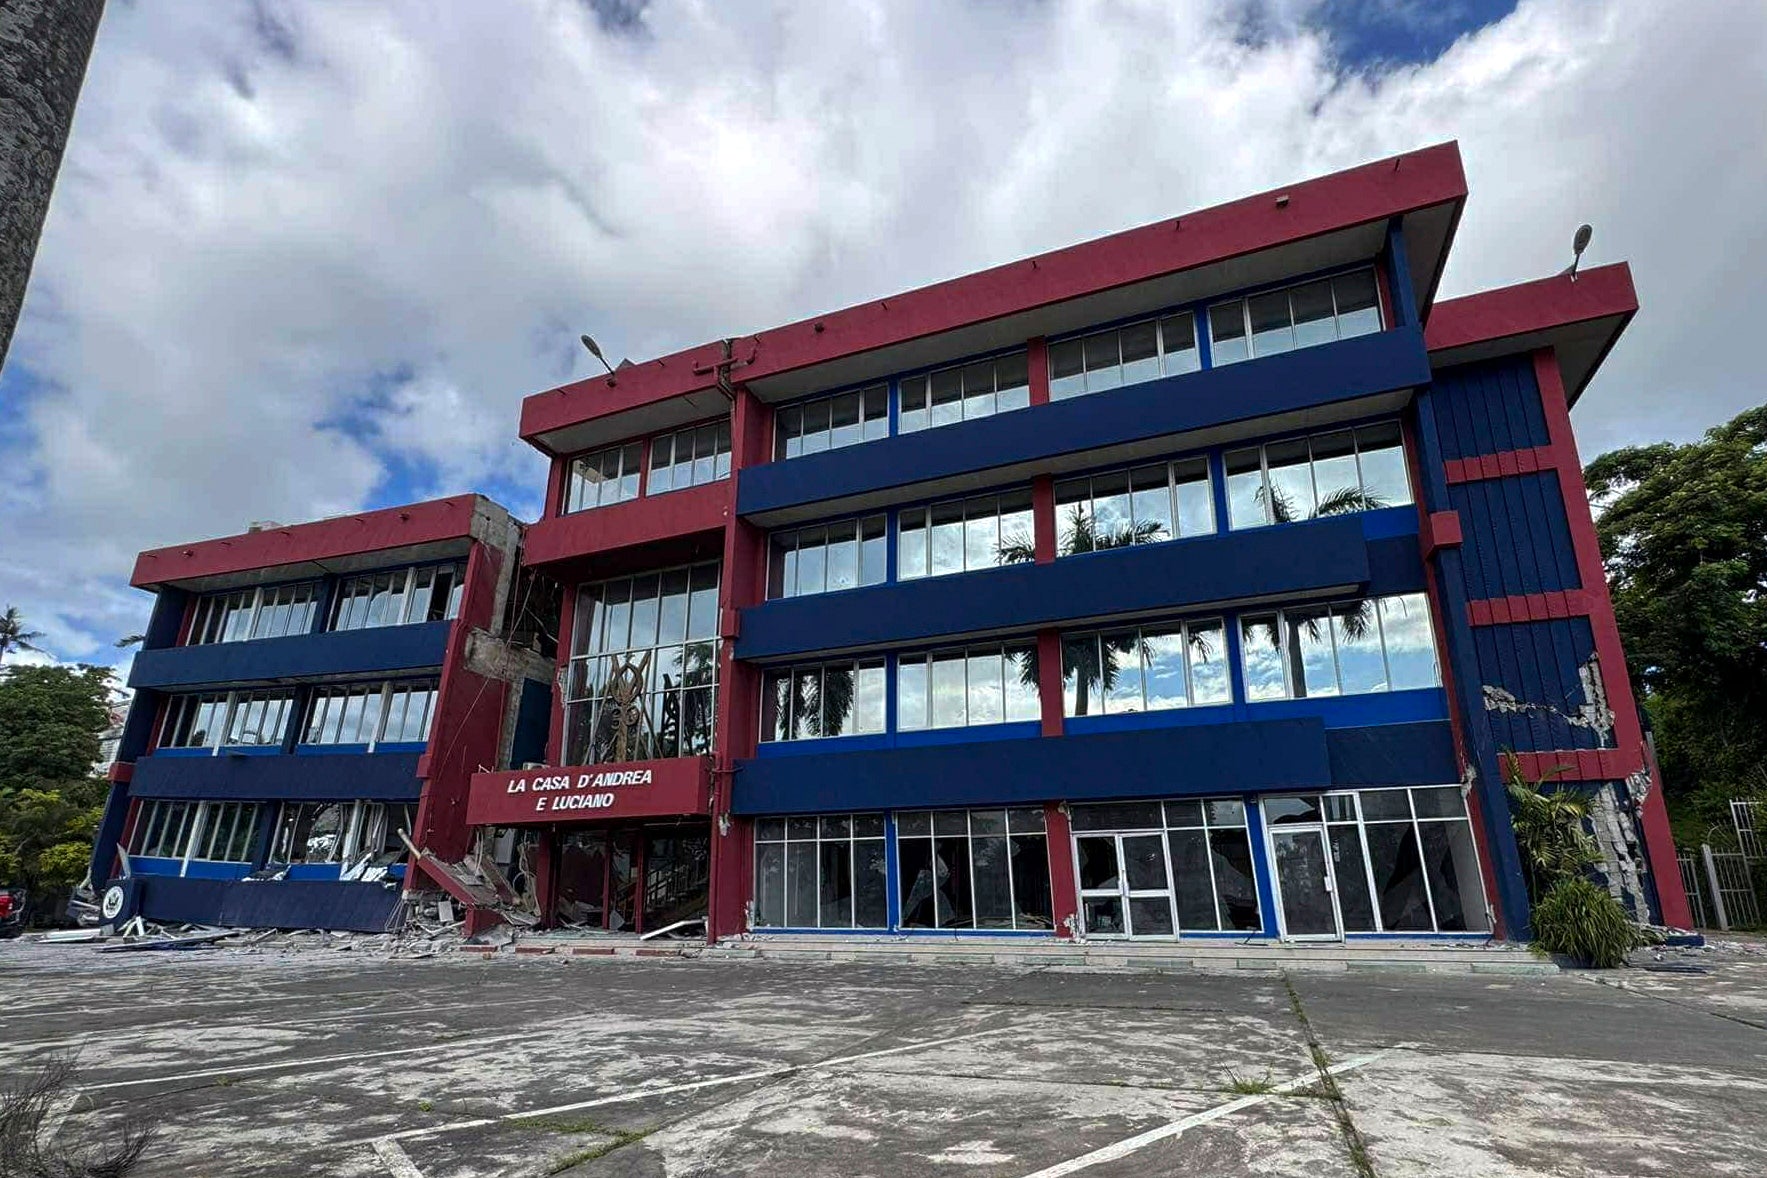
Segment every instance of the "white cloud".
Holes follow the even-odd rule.
[[[1563,267],[1576,223],[1597,229],[1588,263],[1630,258],[1646,306],[1577,414],[1586,449],[1694,433],[1761,397],[1745,314],[1760,303],[1767,248],[1756,203],[1767,186],[1767,7],[1626,1],[1529,3],[1423,66],[1348,72],[1306,22],[1308,3],[1267,8],[1256,44],[1235,40],[1251,5],[1233,0],[1141,5],[659,1],[631,33],[603,29],[588,6],[566,0],[440,6],[412,3],[110,6],[11,359],[42,383],[6,433],[0,601],[18,603],[59,654],[90,659],[142,624],[146,599],[123,585],[136,549],[241,529],[251,518],[297,519],[497,480],[537,500],[542,467],[513,435],[520,396],[589,370],[575,335],[588,329],[611,355],[637,358],[809,314],[1445,138],[1460,139],[1473,190],[1444,294],[1537,277]]]

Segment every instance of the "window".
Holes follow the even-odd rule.
[[[905,812],[897,816],[901,927],[951,929],[1050,929],[1053,925],[1048,852],[1043,811],[1039,808]]]
[[[224,694],[214,694],[173,696],[169,701],[159,743],[161,748],[211,748],[217,745],[225,726],[229,696]]]
[[[1241,618],[1242,663],[1248,701],[1358,694],[1437,687],[1440,681],[1427,596],[1416,593],[1246,615]]]
[[[1213,619],[1063,636],[1063,674],[1064,714],[1069,717],[1108,714],[1121,714],[1228,703],[1231,699],[1223,619]]]
[[[775,416],[774,460],[784,460],[883,438],[889,435],[888,386],[880,384],[860,390],[842,393],[779,409]]]
[[[1034,530],[1031,492],[1027,489],[901,511],[899,519],[898,579],[904,580],[978,570],[1004,564],[1029,562],[1034,559]]]
[[[1054,491],[1058,557],[1213,533],[1216,529],[1208,460],[1200,457],[1056,482]]]
[[[205,803],[205,810],[190,857],[197,860],[220,862],[251,862],[257,843],[262,807],[256,802]]]
[[[157,799],[143,802],[137,812],[136,821],[128,847],[129,854],[150,858],[183,858],[188,840],[201,803],[190,801]]]
[[[342,862],[345,837],[356,805],[350,803],[322,802],[318,803],[287,803],[283,804],[269,861],[279,864],[321,864]]]
[[[1084,917],[1088,933],[1123,933],[1124,899],[1128,901],[1135,931],[1155,930],[1158,934],[1261,930],[1262,922],[1244,805],[1237,797],[1077,804],[1070,807],[1079,865],[1079,880],[1084,896]],[[1164,847],[1145,837],[1112,838],[1094,832],[1148,831],[1156,834],[1165,831]],[[1126,867],[1128,890],[1122,887]]]
[[[899,432],[904,434],[1024,408],[1029,405],[1027,354],[1021,352],[902,379],[900,383],[901,406]]]
[[[643,442],[633,442],[575,457],[570,464],[563,512],[567,514],[635,499],[639,494],[643,449]]]
[[[1187,312],[1052,343],[1049,348],[1051,400],[1059,400],[1197,370],[1200,366],[1193,313]]]
[[[1231,451],[1224,454],[1231,529],[1242,529],[1411,504],[1413,500],[1399,424],[1389,422]]]
[[[885,517],[880,515],[775,533],[770,537],[768,598],[773,599],[812,595],[883,583],[887,572],[886,530]]]
[[[566,686],[567,764],[593,764],[706,754],[711,750],[719,652],[718,631],[719,565],[707,563],[579,587],[572,636],[573,651]]]
[[[1209,308],[1212,367],[1380,331],[1383,327],[1374,270],[1364,269],[1283,289],[1215,304]]]
[[[1324,795],[1321,800],[1326,820],[1339,908],[1346,932],[1489,932],[1477,851],[1461,787],[1453,786],[1368,790]]]
[[[227,747],[254,746],[281,746],[293,704],[293,691],[256,691],[235,693],[222,744]]]
[[[1040,720],[1041,715],[1036,647],[1031,645],[990,646],[901,657],[897,661],[898,730],[909,731]]]
[[[777,742],[885,732],[885,659],[880,658],[767,671],[764,681],[761,740]]]
[[[319,596],[317,582],[249,589],[206,595],[198,599],[186,645],[197,645],[304,634],[311,631]]]
[[[307,745],[369,745],[427,741],[437,688],[435,680],[316,688],[308,707],[301,743]]]
[[[888,926],[885,823],[881,813],[760,819],[756,821],[756,887],[755,920],[757,927],[838,928],[883,928]]]
[[[651,445],[650,472],[645,494],[655,495],[727,479],[731,468],[731,426],[728,417],[652,439]]]
[[[340,581],[337,600],[333,610],[331,630],[340,631],[453,619],[458,613],[464,588],[464,562],[452,563],[352,576]]]

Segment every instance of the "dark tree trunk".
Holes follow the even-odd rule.
[[[103,0],[5,0],[0,5],[0,364],[3,368],[22,305],[37,245],[103,8]]]

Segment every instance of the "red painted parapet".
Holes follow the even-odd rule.
[[[710,759],[689,757],[626,763],[477,773],[472,776],[466,819],[471,826],[508,826],[710,814]]]
[[[1426,348],[1431,352],[1441,352],[1494,340],[1529,335],[1592,320],[1635,313],[1639,306],[1628,264],[1618,263],[1581,271],[1574,281],[1564,274],[1439,302],[1432,308],[1425,334]]]
[[[569,514],[546,517],[528,527],[524,542],[524,563],[531,567],[722,529],[732,512],[735,478],[728,479]]]

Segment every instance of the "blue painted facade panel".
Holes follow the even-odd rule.
[[[149,756],[137,761],[129,791],[133,796],[217,800],[354,800],[417,801],[422,786],[416,775],[420,752],[351,753],[317,757],[278,753],[266,756]]]
[[[1574,618],[1475,627],[1479,680],[1485,689],[1488,724],[1499,747],[1519,751],[1543,751],[1611,747],[1611,730],[1605,739],[1595,729],[1568,721],[1589,701],[1579,673],[1594,653],[1593,633],[1588,618]],[[1514,704],[1492,694],[1493,687],[1513,698]]]
[[[1460,516],[1464,537],[1463,555],[1468,596],[1475,600],[1576,589],[1581,586],[1557,472],[1541,472],[1468,482],[1449,487],[1449,501]]]
[[[1441,436],[1443,457],[1449,460],[1545,446],[1550,440],[1530,357],[1526,355],[1455,368],[1451,379],[1437,378],[1437,423]]]
[[[139,880],[138,911],[148,919],[164,923],[194,923],[229,927],[290,928],[321,928],[379,933],[392,927],[399,911],[400,897],[397,883],[298,881],[261,881],[155,876]]]
[[[1383,572],[1408,589],[1421,585],[1422,573],[1415,537],[1396,537],[1368,544],[1357,517],[1341,517],[1088,554],[1039,565],[1018,565],[771,602],[743,611],[735,656],[744,659],[763,659],[922,642],[984,632],[1024,631],[1074,620],[1188,607],[1266,596],[1298,597],[1369,585],[1373,551]]]
[[[738,514],[750,515],[883,491],[1243,421],[1315,408],[1342,401],[1422,385],[1431,378],[1421,332],[1414,327],[1400,328],[1229,366],[1158,379],[1102,395],[1086,396],[745,469],[738,475]]]
[[[244,685],[313,677],[382,674],[440,668],[452,624],[451,620],[193,646],[176,646],[138,653],[128,681],[133,688],[183,689],[214,685]]]

